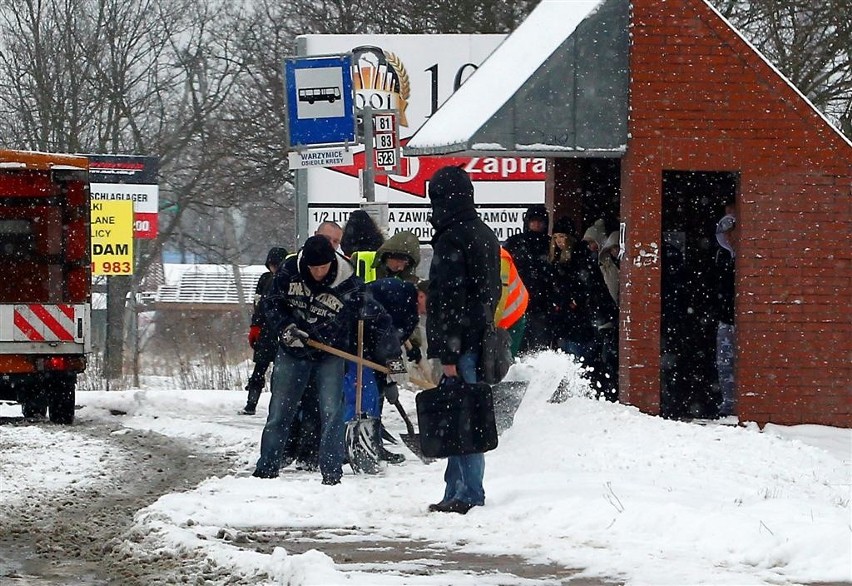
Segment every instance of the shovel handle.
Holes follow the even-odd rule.
[[[359,363],[382,373],[388,374],[389,370],[386,366],[380,364],[364,358],[360,358],[355,355],[314,340],[308,340],[307,345],[311,347],[345,359],[353,362],[357,364]],[[435,385],[427,381],[413,377],[409,377],[410,381],[424,389],[433,388]]]
[[[413,424],[398,399],[393,403],[396,408],[404,421],[408,432],[412,436],[416,434]]]

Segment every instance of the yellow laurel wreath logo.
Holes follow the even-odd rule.
[[[411,92],[410,78],[403,63],[396,54],[386,50],[384,51],[387,62],[397,73],[400,85],[399,96],[399,114],[401,126],[408,126],[406,114],[407,105]]]

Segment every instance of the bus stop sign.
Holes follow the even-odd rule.
[[[326,56],[286,58],[285,63],[285,78],[287,101],[288,131],[288,148],[295,149],[322,145],[354,143],[356,138],[356,123],[354,108],[351,66],[352,61],[351,54]]]

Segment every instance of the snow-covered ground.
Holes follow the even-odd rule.
[[[486,456],[486,505],[463,516],[425,512],[427,504],[441,500],[443,462],[425,465],[408,453],[408,461],[377,476],[355,476],[347,469],[341,486],[321,486],[319,474],[286,470],[274,481],[251,478],[266,409],[253,418],[235,414],[245,401],[245,392],[169,390],[167,381],[148,381],[146,390],[78,393],[78,424],[119,416],[127,428],[157,431],[233,457],[234,465],[190,491],[169,494],[137,514],[135,531],[149,534],[148,541],[170,549],[198,551],[246,579],[256,575],[259,583],[322,584],[482,584],[481,576],[398,572],[390,565],[377,569],[336,563],[317,550],[295,555],[279,547],[267,555],[215,537],[225,531],[355,528],[359,534],[376,540],[423,539],[482,554],[515,554],[532,561],[585,569],[582,575],[608,577],[634,584],[783,584],[852,580],[852,430],[813,426],[759,428],[675,422],[645,415],[630,407],[585,398],[585,384],[566,355],[545,353],[514,367],[511,376],[531,383],[512,427],[501,436],[499,448]],[[73,461],[75,466],[101,467],[103,458],[114,457],[104,445],[79,438],[79,444],[68,444],[69,456],[46,466],[35,465],[13,449],[0,452],[0,465],[19,479],[14,486],[0,485],[0,498],[36,491],[60,492],[67,473],[60,462]],[[0,444],[52,442],[55,427],[0,427]],[[572,396],[560,404],[548,401],[563,378]],[[385,420],[393,432],[405,429],[393,412]],[[413,393],[401,397],[408,411],[414,413]],[[329,539],[348,539],[330,530]]]

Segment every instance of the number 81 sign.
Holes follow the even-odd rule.
[[[397,112],[392,111],[376,111],[373,115],[375,166],[377,175],[398,174],[400,170],[400,149]]]

